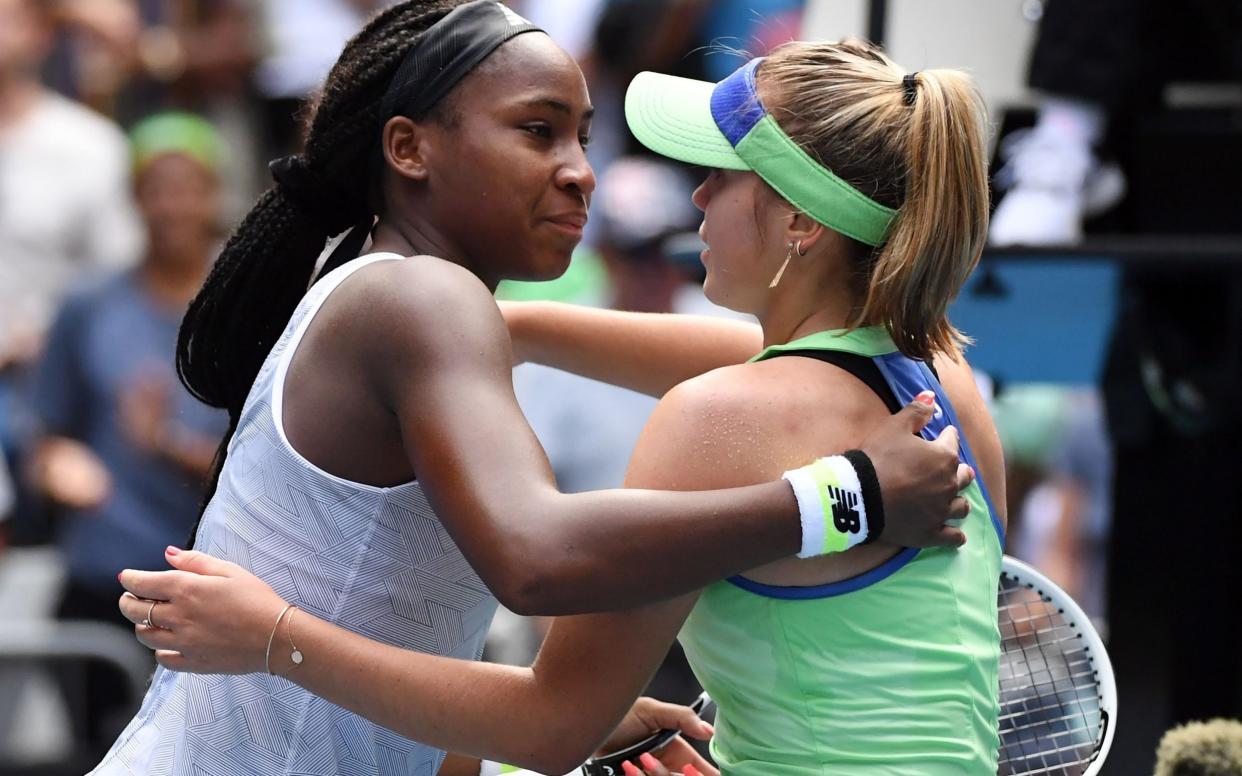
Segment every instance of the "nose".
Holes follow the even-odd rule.
[[[710,198],[708,189],[711,180],[710,175],[696,188],[692,195],[692,202],[699,210],[705,212]]]
[[[580,147],[557,169],[555,182],[558,187],[580,193],[585,198],[589,198],[596,187],[596,179],[594,171],[586,156],[585,151]]]

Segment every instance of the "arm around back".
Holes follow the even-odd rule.
[[[641,490],[614,490],[577,494],[559,493],[546,457],[515,401],[511,379],[512,352],[503,319],[488,289],[467,270],[439,259],[420,257],[372,274],[363,324],[374,335],[360,359],[384,401],[396,416],[410,461],[429,499],[463,553],[504,604],[522,613],[561,614],[632,606],[680,594],[749,567],[796,552],[800,535],[795,498],[787,485],[780,481],[729,491],[672,493]],[[635,576],[600,574],[602,568],[626,568]]]

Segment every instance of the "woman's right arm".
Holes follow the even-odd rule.
[[[658,397],[680,383],[717,368],[742,363],[760,351],[763,335],[757,324],[732,319],[693,315],[626,312],[553,302],[501,302],[500,306],[512,338],[516,361],[542,364]]]
[[[725,490],[682,492],[624,489],[568,494],[559,492],[547,458],[516,402],[511,379],[512,353],[505,324],[491,295],[467,270],[430,258],[424,261],[392,262],[388,272],[368,273],[372,283],[353,287],[362,295],[352,321],[358,362],[398,421],[410,461],[427,497],[474,570],[505,605],[522,614],[570,614],[630,607],[677,596],[740,572],[797,553],[801,543],[800,515],[791,487],[782,481]],[[923,511],[906,511],[886,500],[886,540],[912,546],[961,543],[959,530],[942,526],[958,490],[957,442],[951,433],[932,444],[915,439],[899,417],[894,436],[917,448],[914,475],[922,489],[914,491]],[[883,455],[876,455],[882,491],[891,495]],[[626,568],[627,574],[600,574],[606,568]]]

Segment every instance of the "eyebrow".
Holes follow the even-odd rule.
[[[521,105],[530,106],[538,106],[547,107],[562,113],[572,116],[573,110],[569,104],[561,100],[544,96],[543,98],[534,98],[524,101]],[[583,115],[583,119],[592,119],[596,112],[595,106],[588,106]]]

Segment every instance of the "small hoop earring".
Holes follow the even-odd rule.
[[[796,250],[798,255],[801,257],[806,255],[802,248],[802,241],[798,239]]]
[[[770,283],[769,288],[775,288],[779,282],[791,260],[794,250],[794,243],[790,242],[788,245],[787,255],[780,268]]]

